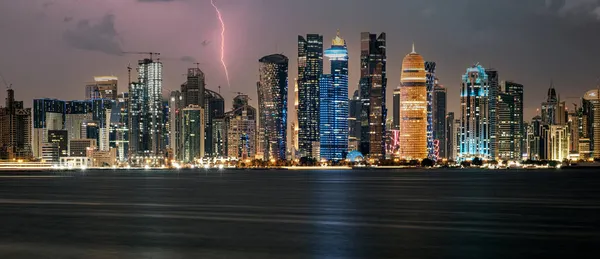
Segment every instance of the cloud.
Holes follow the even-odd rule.
[[[64,32],[63,37],[67,44],[73,48],[91,51],[96,51],[113,55],[122,55],[122,49],[118,39],[119,39],[119,35],[115,28],[115,16],[111,14],[106,14],[97,24],[92,24],[89,19],[84,19],[79,21],[74,29],[71,29]]]
[[[176,0],[174,0],[136,0],[139,2],[172,2]]]
[[[73,17],[71,16],[67,16],[63,18],[63,22],[67,22],[67,23],[73,20]]]
[[[180,61],[184,62],[195,63],[197,62],[195,58],[190,56],[184,56],[180,58]]]

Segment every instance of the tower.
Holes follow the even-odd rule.
[[[298,36],[298,126],[299,130],[298,135],[298,143],[301,156],[314,158],[318,156],[314,151],[313,145],[318,143],[319,137],[319,80],[323,72],[323,36],[316,34],[308,34],[305,39],[303,36]]]
[[[427,93],[425,63],[422,56],[415,52],[414,43],[412,52],[406,55],[403,60],[401,75],[400,98],[400,138],[399,142],[400,150],[400,157],[404,159],[422,159],[428,157],[427,142]]]
[[[488,75],[485,70],[481,65],[474,65],[468,68],[462,78],[461,95],[460,142],[460,151],[458,155],[461,160],[468,160],[477,157],[481,159],[487,159],[491,158],[490,148],[491,134],[489,120],[490,115],[489,104],[489,90]]]
[[[279,54],[274,54],[263,57],[259,60],[260,64],[259,71],[260,79],[257,86],[259,109],[259,130],[264,135],[263,142],[259,146],[263,149],[258,151],[263,153],[266,160],[285,160],[286,156],[288,101],[288,64],[289,60],[286,56]]]

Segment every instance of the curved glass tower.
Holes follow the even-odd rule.
[[[348,133],[349,135],[348,118],[348,53],[345,40],[340,38],[338,30],[338,35],[333,39],[331,48],[325,50],[325,56],[329,58],[331,63],[331,74],[321,76],[319,82],[320,90],[320,158],[326,160],[341,160],[346,158],[348,147]]]
[[[487,159],[491,158],[490,141],[490,126],[489,95],[490,93],[489,88],[488,75],[483,67],[479,65],[475,65],[467,69],[462,78],[461,97],[461,116],[460,141],[460,148],[459,159],[464,160],[469,160],[476,157],[483,159]]]

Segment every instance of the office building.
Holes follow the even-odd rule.
[[[31,129],[32,125],[32,113],[31,108],[24,108],[23,101],[15,101],[14,89],[8,87],[5,107],[0,107],[0,159],[26,159],[31,157],[32,155],[31,143],[32,139]]]
[[[92,108],[92,100],[74,100],[72,101],[67,101],[66,104],[65,125],[64,129],[68,131],[68,139],[80,139],[86,137],[81,135],[81,126],[84,121],[88,121],[93,119]]]
[[[316,34],[308,34],[305,39],[303,36],[298,36],[298,99],[299,103],[298,108],[298,144],[301,157],[310,157],[314,158],[319,155],[314,152],[313,144],[319,142],[319,110],[320,106],[319,101],[319,80],[323,72],[323,36]]]
[[[94,82],[90,83],[86,86],[86,94],[85,96],[86,100],[102,99],[117,100],[118,96],[118,78],[113,76],[100,76],[98,77],[94,77]]]
[[[172,151],[173,158],[179,161],[183,161],[183,157],[181,151],[183,150],[182,119],[184,104],[184,100],[182,95],[180,91],[172,91],[170,94],[169,107],[169,111],[170,115],[169,118],[169,122],[170,140],[169,147]]]
[[[338,31],[337,35],[332,41],[331,47],[325,51],[325,56],[330,59],[331,70],[331,74],[321,76],[319,83],[320,83],[320,160],[333,160],[337,161],[345,159],[348,152],[348,133],[349,129],[348,124],[348,53],[345,40],[341,38]]]
[[[426,77],[427,95],[427,143],[428,157],[432,159],[437,160],[437,156],[435,156],[434,145],[434,140],[433,131],[434,127],[433,118],[433,96],[434,88],[436,84],[436,78],[435,76],[436,62],[426,61],[425,64]]]
[[[542,145],[541,143],[542,151],[542,159],[562,162],[564,160],[569,158],[569,133],[567,125],[549,125],[545,124],[541,126]]]
[[[587,91],[583,98],[583,112],[586,116],[586,136],[590,139],[589,144],[589,149],[591,152],[591,158],[600,159],[600,89]]]
[[[461,116],[460,143],[460,151],[458,155],[460,160],[470,160],[476,157],[482,159],[492,159],[490,150],[491,134],[489,117],[491,116],[489,108],[490,95],[489,87],[488,74],[481,65],[474,65],[468,68],[462,78],[461,95]]]
[[[349,101],[349,116],[348,120],[349,126],[349,142],[353,142],[353,145],[348,145],[355,147],[351,151],[359,150],[360,146],[361,130],[361,122],[360,118],[362,109],[362,103],[359,90],[355,90],[353,97]]]
[[[256,109],[248,104],[249,98],[247,95],[239,95],[234,98],[233,106],[233,110],[225,114],[225,125],[227,140],[226,149],[226,153],[229,158],[242,160],[253,159],[256,154],[256,143],[257,139],[256,124],[257,114]]]
[[[259,146],[262,149],[258,151],[264,154],[263,160],[285,160],[287,151],[287,140],[288,92],[288,66],[289,60],[286,56],[279,54],[272,54],[259,59],[259,81],[257,84],[257,88],[259,112],[259,130],[264,135]]]
[[[65,113],[65,101],[53,99],[33,99],[33,138],[32,149],[34,158],[42,158],[42,147],[43,143],[47,143],[48,135],[47,136],[48,130],[60,130],[64,129]]]
[[[432,97],[432,116],[433,132],[434,150],[432,158],[435,160],[446,158],[448,157],[447,152],[446,146],[447,136],[446,132],[447,128],[446,124],[447,108],[447,90],[444,86],[439,84],[436,78],[434,85]]]
[[[514,158],[517,160],[521,160],[524,154],[526,154],[525,139],[525,135],[526,129],[524,121],[524,86],[518,83],[510,81],[504,81],[501,85],[501,92],[511,95],[514,100],[514,113],[512,118],[514,121],[514,130],[513,134],[515,143],[513,152],[518,155]],[[498,132],[497,135],[501,135]],[[498,108],[498,112],[500,112]]]
[[[515,161],[520,161],[524,152],[522,145],[524,132],[523,115],[523,85],[514,82],[506,81],[501,83],[501,87],[496,102],[496,147],[495,155],[497,159]]]
[[[96,143],[98,142],[94,139],[73,139],[69,140],[69,155],[73,157],[84,157],[88,156],[88,150],[95,150],[97,147]]]
[[[397,87],[393,92],[393,121],[392,126],[393,124],[393,129],[398,130],[400,129],[400,97],[401,91],[400,87]]]
[[[182,140],[182,145],[183,149],[181,150],[182,156],[182,161],[186,163],[192,163],[199,159],[204,157],[204,128],[205,124],[204,119],[204,109],[198,105],[189,105],[181,111],[182,113],[182,126],[181,130]]]
[[[444,147],[446,156],[441,158],[445,158],[449,160],[455,160],[457,155],[456,150],[457,144],[456,140],[457,140],[455,128],[454,126],[455,116],[454,112],[449,112],[446,116],[446,122],[445,127],[446,125],[445,137],[446,141],[445,142],[446,145]]]
[[[224,98],[218,93],[208,89],[205,89],[204,99],[205,107],[204,105],[205,115],[205,156],[212,157],[224,157],[224,140],[222,124],[225,112],[224,103]]]
[[[361,32],[361,60],[360,64],[361,74],[359,86],[363,108],[361,114],[361,128],[360,150],[363,154],[375,159],[381,159],[385,158],[385,142],[386,132],[385,125],[387,117],[386,99],[387,81],[387,77],[386,73],[387,69],[386,50],[386,34],[382,33],[378,35],[367,32]]]
[[[528,126],[527,130],[528,148],[528,152],[527,157],[531,160],[539,160],[543,159],[542,142],[542,135],[541,128],[543,124],[543,120],[541,116],[536,116],[532,118],[531,122]]]
[[[149,59],[139,60],[137,69],[138,73],[138,81],[130,83],[129,90],[129,119],[130,123],[129,146],[130,162],[139,163],[147,158],[154,159],[153,164],[157,164],[161,163],[164,148],[163,135],[164,125],[162,87],[162,69],[163,65],[160,61]]]
[[[497,133],[496,133],[498,125],[497,124],[497,104],[498,96],[500,89],[498,71],[492,68],[484,69],[487,76],[487,84],[488,112],[487,121],[489,133],[489,143],[488,141],[489,149],[489,158],[496,158],[497,144]]]
[[[68,134],[66,130],[49,130],[48,133],[48,138],[47,142],[55,145],[58,149],[58,157],[62,157],[67,156],[69,155],[68,150]]]
[[[118,95],[117,100],[112,103],[110,122],[110,132],[109,136],[110,148],[115,149],[116,154],[116,158],[118,162],[124,162],[128,161],[129,145],[129,117],[128,119],[129,111],[129,97],[128,93],[122,93]]]
[[[110,147],[110,126],[113,104],[116,100],[106,99],[95,99],[91,101],[92,103],[92,119],[98,123],[99,134],[98,135],[98,147],[100,151],[108,151]]]
[[[428,157],[427,142],[427,93],[425,63],[421,55],[416,53],[413,45],[412,52],[404,57],[402,65],[401,77],[400,98],[400,158],[409,160],[414,159],[423,159]]]
[[[541,111],[542,123],[549,125],[565,125],[567,116],[566,106],[565,102],[560,102],[560,96],[557,95],[556,91],[552,84],[548,90],[547,98],[546,102],[542,103]]]
[[[199,105],[204,108],[205,96],[205,76],[203,72],[198,68],[188,68],[187,74],[187,78],[186,82],[181,85],[181,91],[182,97],[184,101],[184,106],[186,107],[190,105]]]

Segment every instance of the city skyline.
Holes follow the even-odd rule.
[[[307,8],[293,2],[279,1],[219,1],[224,20],[229,26],[226,35],[229,39],[226,56],[231,68],[232,88],[228,90],[217,55],[220,28],[209,2],[173,1],[90,1],[85,5],[76,5],[70,1],[40,1],[29,4],[14,4],[0,3],[0,19],[6,26],[0,29],[3,34],[16,35],[7,39],[7,44],[0,52],[1,59],[10,62],[0,64],[2,75],[17,89],[25,90],[22,98],[29,107],[33,98],[81,99],[84,90],[79,87],[93,75],[116,75],[119,79],[119,92],[126,91],[126,64],[135,62],[140,56],[123,55],[118,51],[161,51],[165,65],[164,88],[175,91],[184,79],[180,71],[191,66],[193,60],[204,64],[199,65],[207,76],[207,87],[216,91],[219,84],[225,99],[232,99],[234,90],[249,94],[255,107],[254,83],[257,77],[255,69],[246,69],[264,54],[282,52],[291,58],[289,75],[297,75],[295,36],[307,33],[318,33],[330,38],[336,29],[343,31],[352,57],[349,61],[349,91],[353,92],[358,86],[360,31],[381,31],[387,34],[388,56],[388,78],[398,78],[403,51],[414,41],[421,53],[437,63],[437,75],[448,90],[448,111],[458,112],[458,102],[453,97],[458,96],[461,70],[477,62],[501,71],[503,79],[519,81],[527,88],[525,96],[525,120],[533,117],[551,79],[560,93],[573,88],[577,97],[594,87],[598,75],[593,69],[599,62],[586,57],[599,53],[594,47],[600,40],[592,32],[600,27],[600,22],[592,12],[598,5],[589,1],[532,1],[517,7],[510,2],[481,1],[474,3],[459,1],[448,3],[437,1],[420,1],[416,3],[384,3],[382,9],[396,10],[404,15],[382,15],[376,19],[352,19],[353,14],[369,3],[329,1],[314,11],[315,21],[301,23],[299,17],[289,17],[288,27],[267,24],[268,20],[252,18],[261,13],[272,13],[276,7],[284,11]],[[473,22],[466,12],[485,5],[511,13],[515,21],[505,22],[484,16],[485,24]],[[170,20],[158,19],[143,27],[131,22],[127,14],[142,12],[157,13],[165,9],[181,12],[182,17]],[[330,23],[322,23],[328,6],[336,6],[346,10]],[[530,37],[519,41],[520,45],[499,43],[494,40],[519,35]],[[397,28],[392,25],[402,21],[397,19],[414,19],[421,24],[410,28]],[[198,31],[194,36],[184,36],[169,30],[169,26]],[[35,57],[41,60],[35,64],[20,61],[31,57],[27,49],[39,49]],[[584,72],[561,66],[563,60],[573,60]],[[475,30],[469,41],[462,40],[464,25]],[[42,71],[40,77],[29,77],[25,72],[33,68]],[[513,23],[526,21],[528,26],[520,26],[512,32],[507,29]],[[184,18],[199,14],[198,23],[184,23]],[[259,30],[251,35],[246,32],[265,26],[270,29],[268,34]],[[260,38],[263,45],[243,44]],[[443,39],[444,47],[440,47],[432,37]],[[32,36],[14,34],[22,30],[28,30]],[[77,60],[96,60],[88,64],[78,64]],[[388,90],[387,103],[391,103],[392,95]],[[452,17],[451,21],[442,23],[440,19]],[[571,37],[576,33],[587,37]],[[180,41],[165,40],[174,37]],[[58,62],[64,66],[51,66]],[[560,78],[550,78],[560,73]],[[293,117],[293,107],[288,107]],[[25,24],[21,19],[30,19]],[[274,13],[277,18],[282,13]]]

